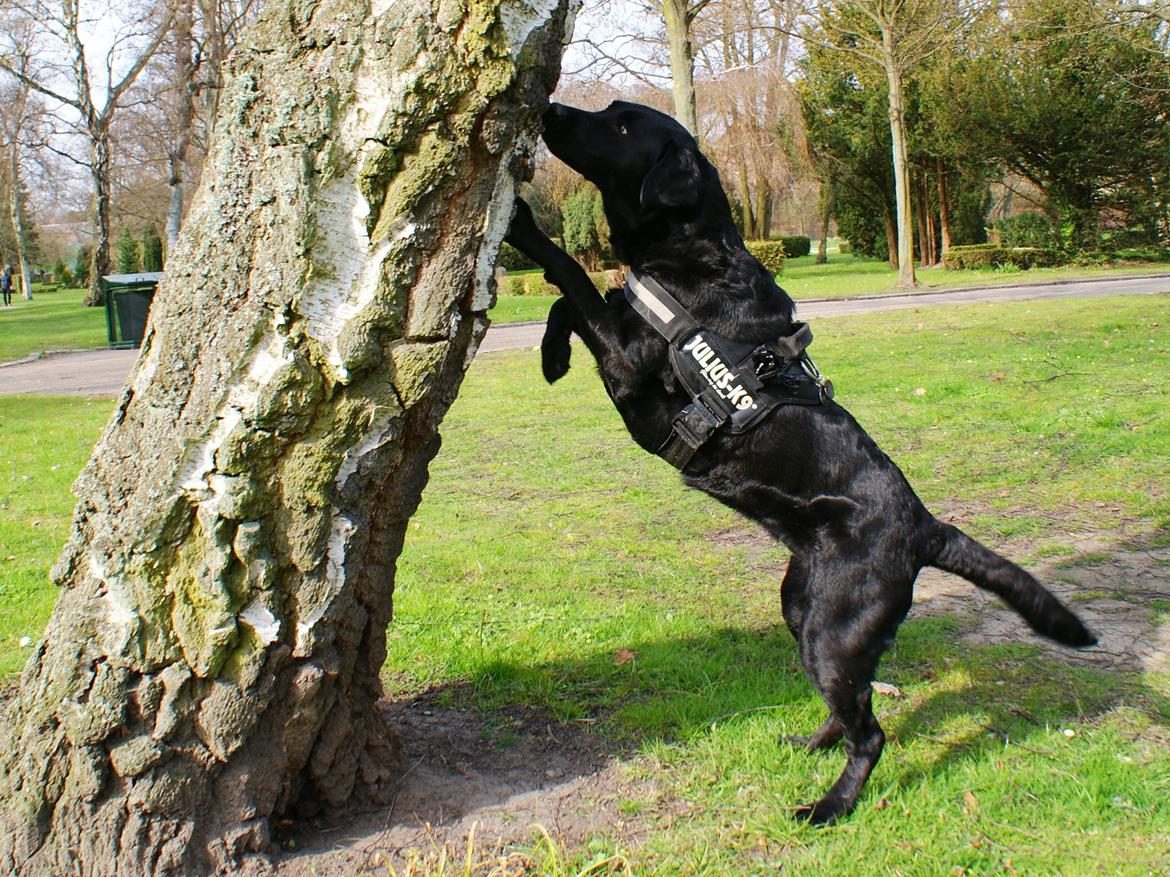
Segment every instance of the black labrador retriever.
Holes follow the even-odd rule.
[[[885,738],[870,705],[876,665],[911,606],[915,577],[926,565],[952,572],[1001,597],[1037,632],[1067,646],[1088,647],[1097,641],[1081,621],[1028,573],[929,513],[900,471],[844,408],[825,398],[818,404],[780,404],[749,431],[716,430],[682,466],[683,480],[764,526],[792,555],[781,589],[783,617],[798,643],[803,668],[828,705],[829,717],[813,735],[791,739],[811,751],[843,739],[848,763],[825,796],[797,812],[815,824],[830,823],[851,810],[882,751]],[[794,333],[794,303],[743,245],[716,172],[687,131],[668,115],[640,105],[617,101],[598,113],[552,104],[544,116],[544,139],[551,152],[600,188],[615,254],[635,271],[661,285],[705,330],[746,345],[766,344]],[[671,364],[668,341],[616,289],[603,299],[581,266],[538,229],[526,204],[520,199],[506,240],[537,262],[563,294],[551,310],[542,347],[542,368],[551,383],[569,368],[569,334],[576,333],[595,357],[603,382],[634,440],[648,452],[660,452],[671,440],[677,416],[694,399]]]

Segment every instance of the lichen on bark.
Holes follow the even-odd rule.
[[[574,0],[273,0],[233,56],[202,184],[168,268],[134,372],[75,490],[78,500],[72,533],[53,572],[62,594],[0,727],[0,871],[21,874],[182,874],[231,869],[266,850],[270,818],[383,795],[394,774],[394,737],[376,710],[396,559],[438,445],[439,425],[485,328],[495,254],[507,228],[519,158],[555,81]]]

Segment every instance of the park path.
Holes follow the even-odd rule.
[[[799,316],[805,320],[826,317],[950,305],[996,302],[1028,301],[1124,295],[1170,293],[1170,274],[1160,275],[1092,279],[1051,283],[881,295],[831,300],[805,300],[798,303]],[[47,355],[38,359],[0,366],[0,395],[33,394],[108,396],[117,394],[121,389],[137,354],[136,350],[109,350],[101,349]],[[478,352],[485,354],[503,350],[536,347],[545,331],[543,322],[494,326],[489,329]]]

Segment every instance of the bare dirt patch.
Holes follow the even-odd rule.
[[[279,840],[284,851],[276,858],[276,872],[283,877],[347,877],[369,873],[388,874],[387,863],[400,871],[423,858],[435,862],[446,852],[446,861],[462,863],[470,834],[477,860],[504,861],[509,845],[531,846],[541,827],[565,847],[581,846],[593,834],[621,832],[628,841],[638,830],[620,811],[620,801],[631,798],[644,799],[654,793],[650,781],[626,777],[620,753],[580,724],[559,722],[540,710],[515,707],[488,718],[458,706],[443,706],[451,701],[450,692],[432,691],[410,699],[386,704],[387,718],[402,736],[404,770],[390,807],[287,825]]]
[[[1099,637],[1099,646],[1084,651],[1070,651],[1031,634],[1022,624],[1018,616],[995,597],[972,587],[963,580],[934,569],[923,570],[916,583],[913,615],[948,613],[966,617],[972,625],[962,636],[963,641],[980,643],[1029,642],[1068,662],[1130,670],[1170,671],[1170,547],[1157,547],[1148,540],[1113,542],[1108,534],[1070,534],[1068,543],[1077,553],[1059,561],[1028,565],[1031,572],[1074,610]]]
[[[1073,652],[1032,634],[1016,613],[994,597],[960,578],[932,568],[924,569],[917,579],[911,618],[942,614],[957,615],[967,623],[961,640],[972,643],[1027,642],[1069,662],[1128,670],[1170,671],[1170,547],[1147,525],[1132,521],[1121,522],[1113,530],[1091,530],[1069,516],[1058,519],[1052,530],[1068,534],[1061,541],[1068,552],[1057,559],[1046,559],[1036,563],[1023,560],[1036,551],[1035,541],[1016,537],[1001,544],[986,540],[990,548],[1020,563],[1080,615],[1101,640],[1096,648]],[[759,562],[776,544],[768,532],[746,523],[714,535],[715,545],[745,550],[749,564]],[[940,509],[939,518],[970,530],[966,522],[974,515],[990,511],[986,508],[957,502]],[[777,569],[777,582],[784,570]]]

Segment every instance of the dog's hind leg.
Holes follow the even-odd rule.
[[[841,775],[821,799],[797,810],[797,816],[816,824],[828,824],[852,810],[884,747],[885,736],[872,710],[872,682],[879,659],[909,608],[913,575],[890,580],[890,571],[881,569],[879,560],[872,569],[833,563],[814,568],[809,581],[810,601],[802,622],[800,643],[803,665],[829,707],[830,718],[808,743],[828,746],[838,732],[843,736],[847,762]]]
[[[785,622],[799,646],[803,646],[801,633],[806,611],[808,572],[807,562],[800,555],[794,554],[791,558],[781,587],[782,607]],[[844,730],[831,714],[818,730],[810,735],[783,735],[781,739],[791,745],[813,751],[831,746],[841,739]]]

